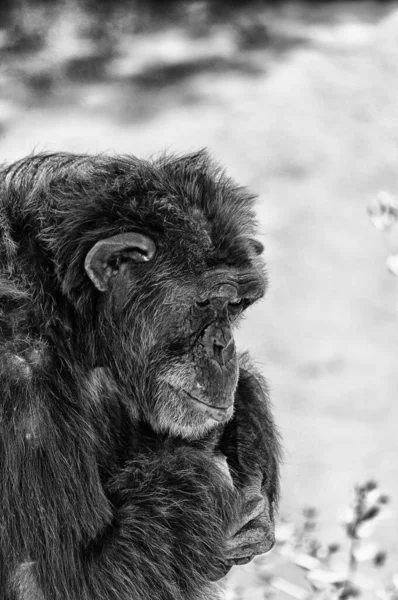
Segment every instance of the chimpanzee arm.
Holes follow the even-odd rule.
[[[229,551],[227,553],[230,564],[242,564],[249,561],[256,555],[269,551],[274,543],[274,521],[279,495],[279,467],[281,452],[278,433],[271,413],[266,381],[248,364],[246,356],[241,367],[235,399],[235,409],[233,419],[227,424],[220,442],[220,450],[226,456],[235,489],[239,491],[243,499],[241,514],[228,542]]]
[[[61,367],[45,370],[32,352],[19,352],[2,349],[0,381],[2,392],[0,403],[0,585],[3,600],[184,600],[210,596],[209,581],[217,578],[224,538],[223,523],[228,522],[229,494],[211,456],[184,448],[137,454],[108,480],[106,495],[101,483],[96,457],[101,444],[108,444],[113,432],[103,429],[103,440],[98,437],[99,426],[93,422],[93,407],[88,405],[82,389]],[[106,415],[99,405],[97,419],[106,421]]]

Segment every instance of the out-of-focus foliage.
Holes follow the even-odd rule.
[[[105,106],[115,106],[115,116],[122,115],[134,120],[165,110],[173,100],[176,89],[190,101],[189,81],[203,74],[234,73],[255,76],[265,72],[268,62],[260,51],[266,48],[280,55],[307,41],[288,29],[275,27],[275,17],[281,9],[265,2],[261,14],[257,3],[211,2],[202,0],[189,2],[130,2],[121,0],[116,2],[93,2],[89,0],[29,1],[13,0],[0,7],[0,126],[16,113],[16,106],[20,105],[31,108],[47,105],[67,106],[76,103],[98,110]]]
[[[389,253],[386,263],[388,269],[393,275],[398,275],[398,198],[394,196],[390,193],[382,190],[378,195],[374,203],[368,207],[369,216],[371,221],[376,228],[383,233],[386,241]]]
[[[342,503],[354,480],[374,474],[397,495],[396,314],[393,306],[396,282],[380,269],[380,242],[370,229],[363,206],[381,187],[397,190],[398,140],[398,5],[368,2],[191,2],[67,0],[40,2],[16,0],[0,4],[0,126],[1,160],[14,160],[33,150],[110,151],[131,152],[143,157],[166,148],[179,152],[207,146],[235,177],[259,194],[258,212],[272,284],[266,301],[250,313],[240,332],[240,346],[253,348],[271,383],[274,402],[286,449],[282,504],[294,513],[305,503],[312,502],[320,509],[316,518],[303,517],[306,531],[316,523],[318,530],[300,554],[318,561],[316,569],[324,568],[324,557],[312,556],[309,547],[326,546],[318,540],[335,539],[334,508]],[[244,568],[233,570],[230,596],[236,598],[240,585],[245,600],[302,598],[314,592],[304,576],[311,570],[293,562],[279,551],[283,545],[278,543],[278,552],[261,564],[261,575],[255,591]],[[390,527],[380,526],[380,537],[392,554],[385,566],[392,575],[397,569],[397,516]],[[329,560],[341,559],[347,568],[348,536]],[[388,236],[395,231],[394,223],[385,233],[389,254],[396,254]],[[391,222],[395,209],[388,209],[380,221]],[[368,575],[369,561],[361,564],[361,571]],[[373,592],[364,592],[364,599],[376,600]],[[273,588],[264,580],[272,574]],[[372,582],[381,571],[371,573]]]
[[[398,567],[395,575],[390,576],[384,575],[384,567],[388,559],[388,554],[373,538],[377,522],[389,517],[388,505],[390,499],[379,488],[375,481],[371,480],[355,487],[351,501],[345,510],[341,522],[344,536],[338,542],[324,543],[317,530],[319,514],[316,508],[310,507],[303,509],[301,522],[297,523],[287,519],[282,519],[276,531],[276,546],[272,557],[258,557],[255,566],[255,574],[262,585],[263,598],[278,600],[285,597],[300,600],[347,600],[351,598],[361,598],[369,600],[398,600]],[[228,595],[228,600],[246,600],[247,596],[242,588],[237,590],[232,586]]]

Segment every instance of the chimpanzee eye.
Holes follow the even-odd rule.
[[[241,298],[237,298],[233,300],[231,300],[228,304],[229,311],[231,315],[235,315],[236,316],[242,312],[246,308],[246,304],[245,299]]]
[[[206,299],[202,301],[198,301],[196,302],[197,306],[202,307],[204,307],[210,305],[210,300],[208,299]]]
[[[230,310],[232,314],[238,314],[244,311],[252,302],[252,300],[244,297],[242,298],[237,298],[233,300],[231,300],[228,304]]]
[[[244,299],[242,298],[236,298],[238,299],[231,300],[229,303],[229,305],[234,306],[238,306],[243,305],[244,301]]]

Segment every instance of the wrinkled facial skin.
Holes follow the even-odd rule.
[[[200,437],[219,425],[224,424],[232,417],[234,399],[239,373],[233,330],[244,310],[251,304],[263,296],[265,289],[265,281],[260,269],[254,264],[241,269],[223,267],[211,270],[197,279],[196,283],[173,281],[164,284],[162,298],[156,290],[153,295],[155,302],[148,301],[139,308],[135,306],[135,314],[140,313],[138,328],[129,326],[129,314],[120,330],[129,332],[131,347],[140,343],[134,354],[135,373],[133,379],[143,382],[136,401],[144,413],[143,417],[156,431],[191,439]],[[126,276],[117,278],[111,293],[114,303],[125,297],[124,303],[128,302],[129,292],[126,288]],[[134,277],[134,266],[127,279],[129,288]],[[146,290],[150,289],[150,282],[146,280]]]
[[[174,345],[177,351],[174,355],[170,352],[171,362],[163,367],[156,379],[158,388],[156,395],[159,399],[155,406],[154,415],[161,429],[168,428],[173,433],[177,432],[188,437],[197,434],[202,434],[216,425],[228,421],[233,414],[233,399],[238,380],[238,363],[228,303],[218,297],[203,306],[192,307],[185,322],[192,331],[188,338]],[[168,403],[162,400],[167,397]],[[172,410],[168,410],[171,404]]]
[[[130,229],[113,229],[112,235],[98,239],[88,250],[84,263],[85,270],[101,299],[95,310],[97,340],[94,361],[102,357],[102,364],[92,364],[93,367],[109,365],[140,414],[141,419],[149,423],[156,432],[194,439],[232,418],[234,397],[238,381],[238,361],[232,329],[245,309],[265,294],[265,279],[261,257],[262,244],[252,238],[251,212],[243,208],[245,201],[240,191],[225,192],[225,183],[204,194],[198,191],[203,184],[198,180],[195,196],[188,185],[185,194],[191,199],[188,203],[183,193],[178,200],[165,198],[157,201],[151,197],[146,200],[148,213],[145,222]],[[126,220],[137,221],[136,212],[126,212]],[[190,183],[192,174],[185,179]],[[126,201],[121,210],[130,204]]]

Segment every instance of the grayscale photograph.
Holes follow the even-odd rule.
[[[2,0],[0,7],[0,600],[398,600],[398,59],[398,1],[367,0]]]

